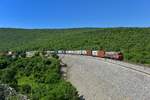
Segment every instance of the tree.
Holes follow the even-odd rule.
[[[6,60],[2,59],[0,59],[0,69],[2,69],[6,68],[8,64]]]
[[[55,53],[53,53],[52,56],[54,58],[59,59],[59,56]]]
[[[30,85],[29,84],[25,84],[21,86],[21,92],[25,94],[27,94],[31,93],[31,89],[32,89]]]

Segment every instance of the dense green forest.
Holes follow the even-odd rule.
[[[6,84],[13,88],[19,93],[23,95],[25,95],[32,100],[79,100],[78,94],[75,88],[68,82],[67,82],[61,78],[60,69],[60,63],[56,56],[54,56],[50,58],[44,58],[37,55],[35,57],[29,58],[15,58],[15,59],[8,57],[0,57],[0,84]],[[3,92],[1,86],[0,88],[0,100],[25,100],[27,99],[17,99],[20,97],[17,95],[13,95],[8,98],[7,93]],[[7,95],[6,96],[6,97],[3,96]]]
[[[102,49],[110,51],[114,50],[116,51],[120,51],[124,53],[125,59],[129,61],[147,65],[150,65],[150,28],[80,28],[76,29],[0,29],[0,50],[30,50],[37,49],[35,50],[42,49],[56,50],[61,49],[65,50],[74,49]]]

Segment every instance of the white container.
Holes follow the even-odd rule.
[[[68,51],[66,51],[66,54],[68,54]]]
[[[77,51],[72,51],[72,54],[77,54]]]
[[[79,55],[81,55],[81,50],[78,50],[74,51],[74,54]]]
[[[31,57],[36,56],[34,55],[38,52],[36,51],[28,51],[30,52],[26,52],[26,57]]]
[[[87,51],[85,50],[81,50],[81,54],[83,55],[87,55]]]
[[[78,50],[78,54],[81,55],[82,54],[82,50]]]
[[[73,54],[73,51],[69,51],[71,50],[67,51],[68,54]]]
[[[64,52],[62,50],[58,50],[58,54],[62,54]]]
[[[94,56],[98,56],[98,51],[92,51],[92,55]]]

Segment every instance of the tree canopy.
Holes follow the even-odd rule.
[[[109,51],[119,51],[123,52],[125,60],[131,61],[132,62],[141,63],[146,65],[150,65],[150,36],[150,28],[85,28],[77,29],[79,28],[75,29],[0,29],[0,49],[1,51],[10,50],[17,50],[21,51],[32,50],[68,50],[75,49],[73,50],[82,49],[93,49],[91,50],[98,49],[103,49]]]
[[[36,57],[28,58],[18,58],[14,60],[8,59],[4,57],[5,58],[1,58],[1,66],[2,66],[0,70],[0,84],[6,84],[13,88],[19,93],[26,95],[32,100],[79,100],[79,98],[76,89],[68,82],[67,82],[61,78],[60,67],[60,63],[58,59],[51,57],[53,58],[45,58],[38,56],[34,56]],[[8,64],[4,64],[9,61],[6,60],[11,60],[10,63]]]

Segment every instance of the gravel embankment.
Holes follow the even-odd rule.
[[[59,55],[62,59],[62,61],[68,65],[68,80],[76,87],[79,92],[79,94],[84,96],[85,100],[150,100],[150,74],[145,74],[150,72],[146,69],[142,69],[142,67],[120,62],[116,62],[120,64],[115,64],[108,62],[103,59],[85,56],[69,55]],[[128,67],[123,67],[123,66],[127,66]],[[147,72],[145,73],[143,72],[143,71]]]

